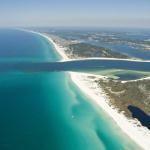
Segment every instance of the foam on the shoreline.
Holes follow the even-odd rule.
[[[113,107],[109,105],[109,100],[105,93],[102,90],[96,83],[89,80],[89,77],[95,75],[86,74],[81,73],[69,72],[70,75],[72,80],[86,95],[90,97],[90,99],[111,116],[122,130],[123,131],[139,145],[144,149],[147,150],[149,150],[150,146],[150,130],[148,130],[148,128],[141,126],[139,122],[138,121],[134,119],[130,120],[122,113],[120,113]],[[33,32],[47,39],[51,43],[52,43],[59,54],[64,59],[61,61],[68,61],[70,60],[66,55],[63,47],[59,45],[58,45],[49,37],[47,35],[35,32]],[[95,78],[102,78],[102,76],[96,75]]]

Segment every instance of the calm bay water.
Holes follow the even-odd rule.
[[[136,150],[140,149],[137,145],[124,134],[109,116],[90,102],[90,101],[72,82],[68,74],[64,72],[39,73],[25,72],[14,72],[9,71],[0,73],[0,150],[104,150]],[[38,62],[55,61],[59,60],[59,56],[51,45],[46,40],[39,36],[31,33],[13,30],[0,30],[0,62]]]

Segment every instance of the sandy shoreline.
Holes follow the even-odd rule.
[[[109,58],[103,57],[99,58],[97,57],[94,57],[90,58],[84,58],[74,59],[64,60],[64,59],[60,61],[67,61],[80,60],[78,61],[85,60],[117,60],[128,61],[141,62],[150,62],[150,60],[134,59],[129,59],[115,58]]]
[[[92,75],[80,73],[70,72],[71,78],[74,83],[87,95],[97,104],[114,119],[120,128],[138,144],[143,148],[143,149],[148,150],[150,146],[150,132],[147,128],[143,127],[138,127],[139,124],[140,123],[135,120],[130,120],[124,116],[125,115],[119,113],[117,110],[110,106],[109,107],[107,98],[105,94],[97,85],[93,83],[89,80],[89,76],[94,76]],[[64,52],[64,49],[58,45],[50,38],[45,35],[44,35],[54,46],[58,53],[63,57],[63,61],[70,60],[66,55]],[[111,61],[114,58],[110,58]],[[105,59],[107,58],[103,58],[101,59]],[[133,60],[131,61],[135,61],[137,60]],[[95,59],[97,59],[96,57]],[[97,77],[98,79],[98,76]]]
[[[109,102],[108,98],[102,90],[98,85],[90,80],[89,77],[94,75],[92,75],[84,73],[81,73],[69,72],[70,75],[72,80],[88,97],[108,114],[111,116],[122,130],[124,132],[134,141],[144,149],[147,150],[149,150],[150,146],[150,130],[149,130],[145,127],[141,126],[137,126],[139,125],[139,122],[136,120],[130,120],[121,113],[120,113],[114,108],[110,106],[109,105],[108,100]],[[70,60],[67,56],[64,51],[65,48],[61,47],[63,46],[58,45],[49,37],[47,35],[32,31],[30,32],[35,33],[45,38],[51,43],[52,43],[54,47],[61,57],[63,58],[62,61],[68,61]],[[95,78],[102,78],[103,76],[96,75]]]

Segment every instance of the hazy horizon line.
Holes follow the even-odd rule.
[[[81,28],[88,29],[93,29],[93,28],[97,29],[101,29],[105,28],[103,29],[107,28],[105,29],[109,28],[116,29],[116,28],[121,29],[150,29],[150,27],[140,27],[134,26],[136,27],[132,26],[66,26],[68,25],[64,26],[58,26],[60,25],[52,26],[51,25],[41,26],[32,25],[30,26],[31,25],[27,26],[21,26],[15,25],[17,26],[0,26],[0,28],[56,28],[61,29],[65,28],[64,29],[68,28],[73,29],[83,29]]]

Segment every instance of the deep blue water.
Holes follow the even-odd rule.
[[[45,41],[45,39],[34,34],[33,33],[31,37],[31,33],[29,34],[25,34],[25,31],[20,31],[12,29],[1,29],[0,32],[0,62],[6,61],[7,62],[11,61],[11,63],[14,59],[15,63],[17,61],[22,61],[20,62],[27,61],[33,61],[31,62],[38,61],[42,61],[46,60],[53,61],[59,60],[59,55],[56,59],[56,51],[49,53],[49,49],[53,48],[52,47],[52,45],[50,45],[48,41]]]
[[[118,45],[120,44],[116,45],[110,44],[105,44],[102,46],[109,48],[110,48],[114,51],[124,53],[130,56],[143,59],[146,60],[150,60],[150,52],[148,51],[139,50],[131,47],[125,44],[123,45]]]
[[[128,70],[141,71],[149,72],[150,70],[150,62],[131,61],[122,60],[118,60],[96,59],[92,59],[88,60],[77,60],[62,62],[23,62],[10,63],[2,62],[0,64],[0,71],[9,70],[14,71],[12,70],[19,71],[31,71],[36,72],[41,71],[47,71],[51,72],[56,71],[77,71],[97,70],[116,69]]]

